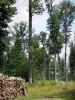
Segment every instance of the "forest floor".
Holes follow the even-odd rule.
[[[48,81],[40,81],[38,82],[34,83],[36,84],[29,84],[27,83],[24,85],[28,87],[28,96],[26,97],[22,97],[24,96],[16,98],[15,100],[75,100],[75,82],[66,82],[68,83],[64,82],[60,82]]]

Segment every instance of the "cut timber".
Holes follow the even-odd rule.
[[[25,80],[20,77],[8,77],[10,76],[0,74],[0,100],[5,100],[14,98],[18,96],[26,96],[27,92],[26,88],[24,87],[25,81]]]

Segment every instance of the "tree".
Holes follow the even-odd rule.
[[[32,67],[32,72],[33,76],[32,74],[33,78],[33,82],[37,81],[35,80],[40,80],[41,78],[41,72],[42,68],[41,65],[43,61],[43,56],[42,49],[40,47],[40,42],[39,35],[34,34],[32,38],[33,42],[32,47],[32,60],[33,64],[32,62],[33,69]]]
[[[53,5],[53,0],[48,0],[50,1],[46,0],[46,4],[48,11],[49,17],[47,21],[47,28],[50,33],[49,36],[48,40],[48,44],[47,45],[49,46],[49,71],[50,69],[51,64],[50,66],[51,60],[51,56],[50,55],[53,54],[54,54],[55,61],[54,59],[55,63],[55,81],[56,79],[56,75],[57,71],[56,64],[56,54],[60,53],[62,46],[63,37],[60,31],[60,22],[61,22],[60,18],[60,14],[59,10],[60,12],[59,7],[58,5]]]
[[[28,65],[29,63],[28,68],[28,79],[29,83],[32,83],[32,53],[31,55],[32,47],[32,16],[35,14],[41,14],[43,11],[42,2],[41,4],[40,0],[29,0],[29,60]]]
[[[65,70],[64,63],[64,59],[61,59],[59,56],[58,59],[57,66],[58,64],[57,69],[58,76],[57,74],[57,76],[58,80],[62,80],[65,81]]]
[[[70,54],[69,59],[70,71],[70,80],[74,80],[75,82],[75,44],[72,42],[70,46]]]
[[[26,50],[27,52],[28,38],[28,31],[27,24],[23,22],[19,22],[21,23],[16,23],[13,27],[13,32],[11,28],[10,27],[10,32],[12,35],[11,34],[12,40],[8,43],[10,44],[11,41],[13,44],[10,50],[5,53],[7,53],[6,58],[7,56],[6,61],[6,67],[4,73],[11,75],[18,76],[19,76],[26,79],[27,81],[27,70],[28,72],[27,65],[28,59],[26,53],[27,55]],[[11,45],[7,46],[9,47]]]
[[[5,38],[9,32],[8,33],[7,26],[8,28],[8,24],[11,20],[11,17],[16,14],[16,10],[17,11],[15,7],[12,7],[12,6],[15,2],[15,0],[0,0],[0,69],[2,73],[3,63],[3,54],[6,47],[5,40]]]
[[[71,26],[75,18],[75,4],[74,4],[69,0],[65,1],[63,1],[60,5],[60,11],[61,23],[61,27],[62,25],[61,29],[64,34],[64,38],[65,48],[65,70],[66,68],[65,73],[65,80],[67,81],[68,80],[67,77],[67,73],[68,71],[66,63],[66,59],[67,55],[66,56],[67,48],[68,39],[70,35],[71,34],[69,34],[71,30]]]
[[[46,37],[47,33],[42,31],[40,33],[40,40],[43,47],[42,46],[43,52],[43,65],[42,63],[43,69],[43,78],[45,81],[45,75],[46,77],[45,73],[46,75]]]

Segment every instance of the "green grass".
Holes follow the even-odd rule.
[[[18,97],[14,100],[42,100],[42,98],[59,98],[56,100],[75,100],[75,89],[74,91],[75,86],[75,82],[66,82],[68,83],[62,82],[57,82],[57,83],[53,81],[37,81],[37,82],[33,84],[27,84],[29,83],[24,84],[28,87],[28,96],[26,97],[20,96],[22,97]]]

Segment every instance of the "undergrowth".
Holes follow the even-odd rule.
[[[29,87],[28,88],[28,95],[29,96],[25,97],[22,96],[15,99],[16,100],[40,100],[41,97],[41,99],[42,100],[42,98],[57,98],[57,100],[75,100],[75,92],[74,88],[75,86],[75,82],[71,81],[72,82],[66,82],[68,83],[62,82],[48,81],[36,81],[36,82],[32,84],[26,83],[25,82],[25,86]]]

